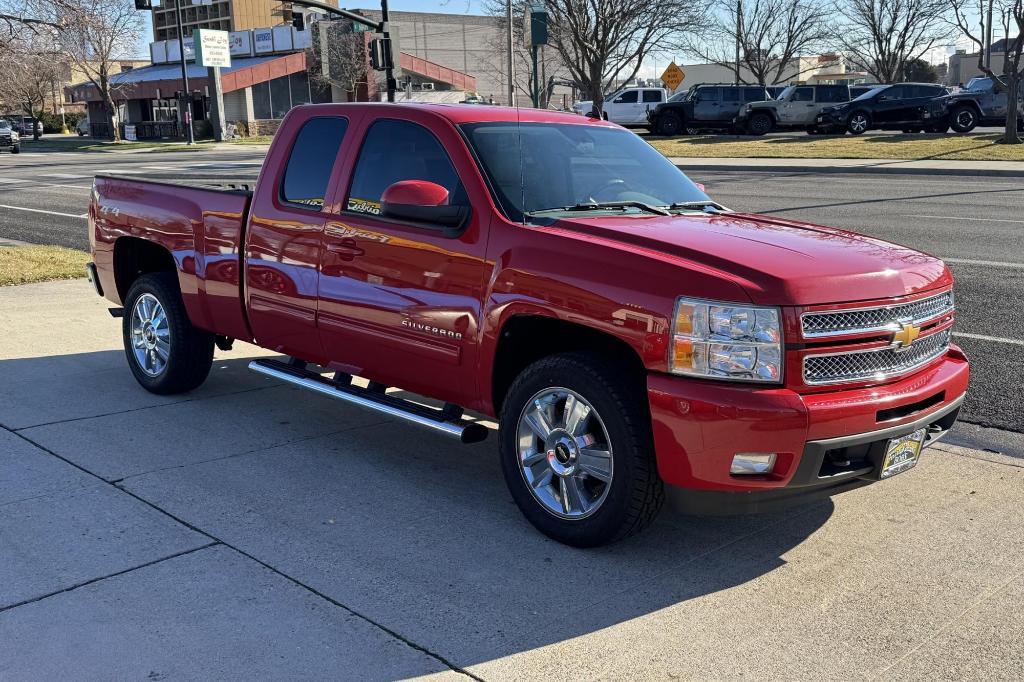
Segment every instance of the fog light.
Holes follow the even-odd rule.
[[[730,473],[734,475],[748,475],[767,474],[772,472],[776,457],[776,453],[739,453],[734,456],[731,464]]]

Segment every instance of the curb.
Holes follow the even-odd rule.
[[[1019,178],[1024,177],[1024,171],[1004,169],[966,168],[922,168],[891,166],[822,166],[735,164],[674,164],[684,171],[698,170],[703,171],[799,173],[806,174],[876,174],[909,175],[960,176],[1011,177]]]

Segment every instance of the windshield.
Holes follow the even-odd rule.
[[[593,125],[538,123],[492,122],[461,125],[494,192],[496,199],[510,219],[521,220],[529,213],[589,204],[619,202],[664,207],[695,202],[710,202],[707,196],[670,161],[634,133],[618,128]],[[642,208],[622,207],[622,211],[642,213]]]
[[[991,90],[992,86],[991,79],[987,78],[974,78],[966,85],[965,90],[975,92]]]
[[[853,101],[859,101],[871,98],[881,92],[890,87],[891,86],[886,85],[873,88],[862,94],[854,99]]]
[[[668,99],[669,102],[676,102],[680,101],[685,100],[690,91],[685,91],[677,93]]]

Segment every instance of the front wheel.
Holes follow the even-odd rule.
[[[158,394],[173,394],[192,390],[204,382],[211,368],[213,355],[214,335],[194,327],[189,319],[180,294],[176,273],[161,273],[144,274],[132,284],[125,299],[125,312],[123,316],[123,342],[129,366],[138,383],[148,391]]]
[[[15,154],[19,154],[21,150],[19,145],[14,145],[12,148],[12,153]]]
[[[560,542],[576,547],[592,547],[620,540],[643,529],[656,515],[664,500],[663,485],[657,473],[643,383],[632,379],[603,356],[581,353],[567,353],[544,358],[525,369],[510,388],[501,411],[500,453],[503,473],[511,495],[524,516],[542,533]]]
[[[750,118],[747,124],[747,130],[750,134],[758,136],[764,135],[772,131],[774,127],[774,121],[770,115],[763,113],[755,113]]]
[[[862,112],[855,112],[850,117],[847,124],[847,128],[850,133],[854,135],[860,135],[867,131],[870,123],[869,119],[866,113]]]
[[[966,105],[956,108],[950,113],[949,122],[954,131],[958,133],[969,133],[978,125],[978,117],[973,107]]]
[[[669,111],[662,114],[659,118],[657,128],[657,134],[664,136],[674,136],[679,134],[682,129],[682,121],[680,117],[676,112]]]

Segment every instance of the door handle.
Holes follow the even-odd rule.
[[[326,249],[329,252],[338,255],[341,260],[350,260],[365,253],[364,249],[360,248],[354,239],[350,238],[346,238],[338,242],[332,242],[327,244]]]

